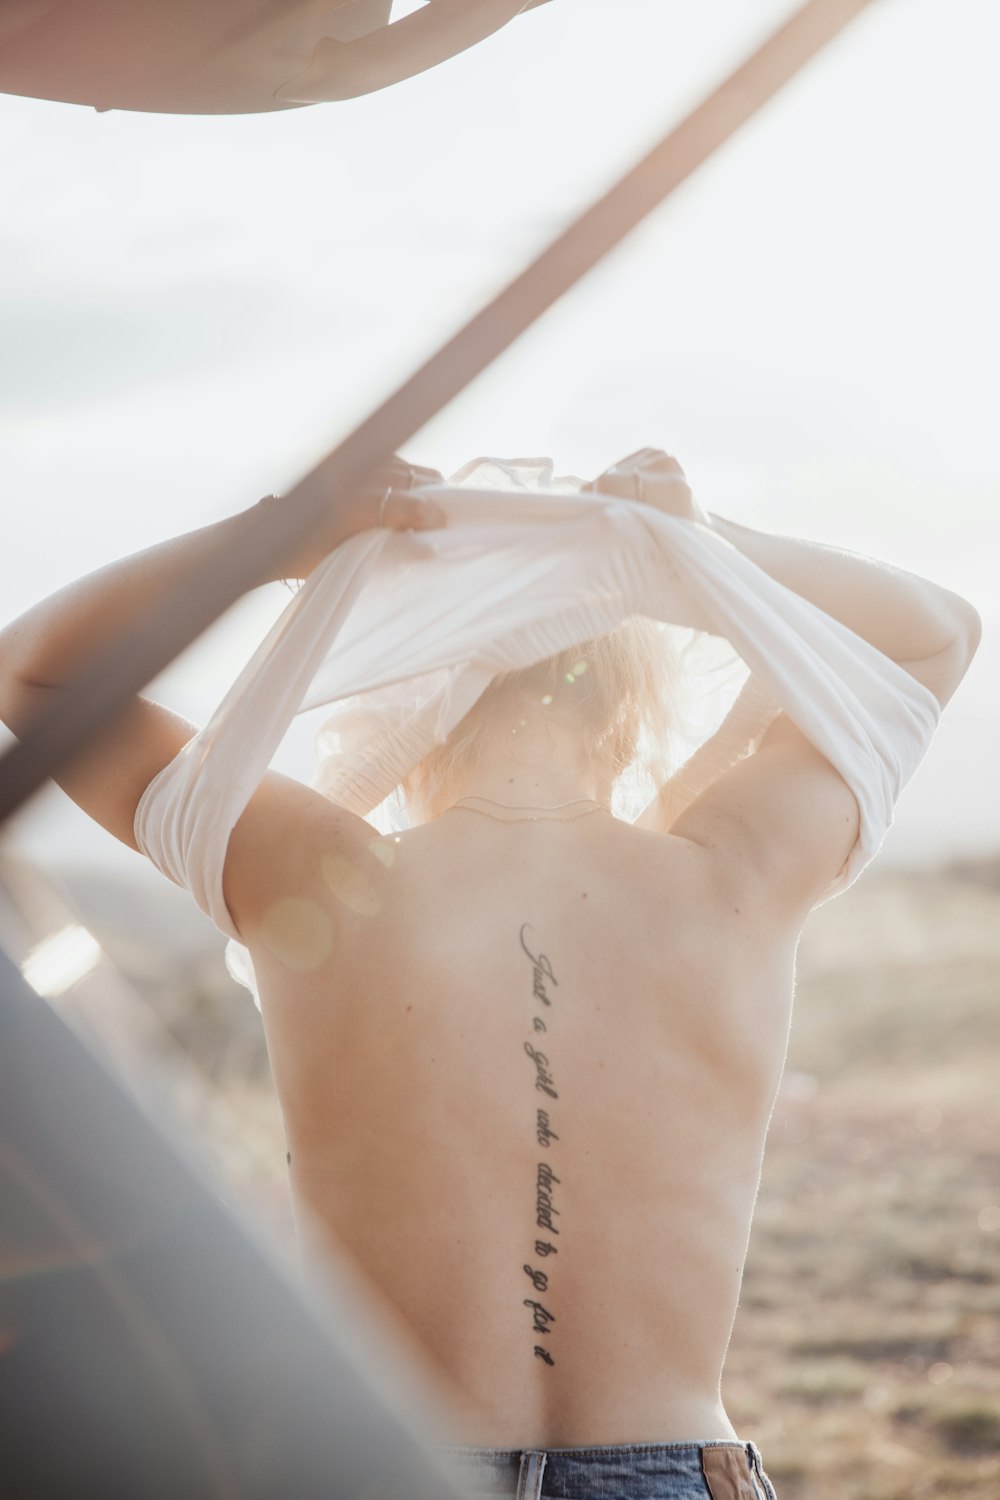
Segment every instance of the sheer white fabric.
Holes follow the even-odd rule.
[[[678,686],[671,763],[680,769],[699,745],[729,762],[739,752],[718,729],[728,714],[746,743],[783,709],[841,773],[860,804],[860,834],[850,857],[820,902],[845,889],[876,854],[892,819],[896,798],[925,753],[940,717],[940,703],[921,683],[851,630],[776,581],[710,528],[628,501],[580,492],[580,480],[554,478],[550,461],[479,459],[441,485],[425,487],[446,513],[447,527],[425,532],[366,531],[347,540],[318,567],[290,603],[206,725],[149,784],[136,810],[137,844],[168,877],[186,887],[230,939],[229,967],[252,988],[252,969],[223,897],[222,875],[229,836],[295,714],[324,704],[331,710],[318,734],[315,787],[383,832],[408,826],[399,783],[436,743],[443,742],[497,673],[525,666],[608,631],[633,614],[660,621],[675,650]],[[620,778],[612,807],[619,816],[634,819],[653,790],[633,775]]]

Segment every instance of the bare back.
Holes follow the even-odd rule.
[[[683,1440],[735,1435],[719,1399],[720,1375],[736,1307],[768,1120],[782,1067],[790,1014],[796,933],[766,933],[725,895],[706,850],[684,838],[655,834],[600,814],[574,821],[502,824],[459,810],[395,839],[372,838],[320,861],[304,860],[294,911],[264,925],[252,948],[261,988],[270,1055],[287,1128],[294,1200],[319,1237],[348,1248],[473,1413],[453,1440],[497,1447]]]
[[[227,839],[223,893],[229,916],[252,950],[261,989],[270,1056],[287,1130],[295,1201],[310,1245],[348,1248],[463,1407],[457,1442],[518,1447],[704,1439],[734,1436],[718,1396],[721,1369],[735,1310],[767,1124],[785,1053],[798,931],[848,860],[862,825],[855,792],[784,712],[733,756],[731,742],[707,781],[685,763],[680,790],[668,779],[637,826],[614,821],[606,811],[566,823],[500,824],[455,809],[397,839],[379,839],[362,819],[274,772],[266,774]],[[720,523],[750,559],[894,658],[946,705],[972,660],[982,631],[977,611],[951,591],[851,554]],[[0,714],[18,735],[67,687],[77,667],[203,558],[243,537],[247,517],[236,517],[124,559],[60,591],[0,633]],[[136,808],[148,785],[192,739],[196,727],[142,698],[60,776],[61,785],[97,822],[134,849]],[[336,544],[374,524],[370,501],[336,515]],[[504,796],[542,806],[535,768],[500,782]],[[585,794],[575,750],[552,783],[558,801]],[[488,796],[501,770],[491,754],[466,790]],[[676,499],[677,464],[655,449],[652,464]],[[395,501],[395,525],[424,524],[408,504]]]

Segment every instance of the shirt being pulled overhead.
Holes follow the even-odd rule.
[[[136,809],[137,845],[169,877],[189,890],[222,932],[240,939],[224,900],[222,876],[229,837],[295,714],[325,704],[332,709],[318,736],[319,762],[314,784],[335,803],[378,824],[404,776],[452,731],[497,673],[519,669],[604,633],[634,614],[652,618],[676,635],[687,721],[677,736],[693,749],[722,717],[749,668],[760,729],[782,709],[842,775],[860,805],[860,834],[847,862],[816,905],[845,889],[879,850],[900,792],[926,752],[940,718],[940,703],[922,683],[850,629],[780,583],[709,527],[642,504],[581,491],[579,480],[554,480],[548,460],[479,460],[460,471],[448,484],[424,487],[446,514],[445,528],[415,532],[375,529],[350,537],[317,567],[280,617],[207,724],[149,784]]]

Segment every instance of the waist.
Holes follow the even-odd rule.
[[[530,1495],[535,1500],[597,1500],[608,1495],[627,1494],[630,1500],[695,1500],[708,1494],[718,1500],[776,1500],[759,1452],[753,1442],[736,1439],[708,1439],[657,1443],[612,1444],[585,1447],[495,1448],[466,1445],[438,1445],[433,1450],[461,1496],[471,1497]]]

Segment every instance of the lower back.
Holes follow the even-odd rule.
[[[733,1436],[718,1396],[721,1371],[736,1305],[766,1126],[784,1052],[791,984],[789,954],[767,954],[718,904],[695,846],[591,819],[591,825],[463,830],[460,844],[444,821],[403,838],[375,911],[342,917],[335,970],[298,980],[292,1026],[279,975],[261,974],[272,1059],[287,1124],[295,1194],[334,1251],[343,1245],[412,1332],[431,1365],[468,1405],[447,1440],[493,1446],[567,1446]]]

